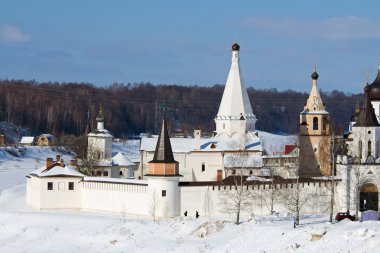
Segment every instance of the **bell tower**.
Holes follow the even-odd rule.
[[[331,172],[331,154],[330,131],[330,114],[325,109],[325,107],[318,89],[317,82],[319,76],[315,69],[311,76],[313,84],[309,97],[304,107],[304,109],[300,114],[300,132],[299,137],[300,159],[300,174],[304,176],[318,176],[323,175],[328,176]]]

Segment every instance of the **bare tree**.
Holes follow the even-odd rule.
[[[204,205],[205,209],[205,214],[210,220],[211,214],[213,203],[213,199],[212,201],[211,193],[209,187],[207,187],[207,189],[205,193],[205,201]]]
[[[240,216],[242,211],[246,211],[250,210],[251,205],[254,198],[253,192],[248,185],[247,176],[244,176],[244,171],[239,169],[238,175],[231,176],[228,180],[224,181],[222,185],[224,189],[221,191],[220,198],[220,202],[225,212],[236,215],[236,224],[240,224]]]
[[[269,170],[268,186],[270,186],[269,187],[262,190],[260,196],[261,200],[268,209],[271,215],[274,211],[274,206],[275,202],[279,201],[280,191],[280,189],[276,186],[275,181],[275,168],[271,167],[267,169]]]
[[[149,212],[151,216],[152,216],[154,221],[156,221],[156,217],[157,205],[156,192],[154,191],[151,192],[151,197],[149,207]]]
[[[301,185],[300,180],[300,174],[299,163],[297,163],[296,174],[295,178],[289,181],[291,183],[287,183],[285,189],[283,188],[280,192],[281,200],[281,204],[289,211],[295,216],[295,222],[298,226],[300,223],[300,215],[303,209],[315,196],[315,194],[307,193]]]

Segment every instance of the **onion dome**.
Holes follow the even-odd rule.
[[[375,113],[369,98],[369,94],[371,89],[367,84],[365,88],[364,87],[365,97],[364,108],[361,110],[359,114],[356,122],[354,126],[355,127],[367,127],[380,126],[380,125],[377,120]]]
[[[317,80],[319,76],[317,72],[316,71],[316,67],[314,67],[314,71],[311,75],[311,77],[313,80]]]
[[[370,84],[369,85],[369,99],[372,101],[380,101],[380,65],[379,63],[379,68],[376,79]]]
[[[240,50],[240,46],[236,43],[235,42],[232,46],[232,51],[239,51]]]
[[[351,122],[357,122],[358,120],[359,115],[360,111],[360,107],[359,102],[357,102],[355,107],[355,111],[351,118]]]
[[[96,121],[101,122],[103,122],[105,117],[104,115],[104,111],[102,106],[100,106],[99,112],[97,118],[96,116]]]

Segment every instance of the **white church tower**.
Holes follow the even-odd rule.
[[[102,161],[107,161],[111,162],[112,154],[112,141],[113,137],[108,130],[104,128],[104,112],[102,107],[100,107],[99,113],[96,119],[97,123],[97,129],[88,134],[88,149],[87,154],[88,158],[93,158]]]
[[[244,85],[239,62],[239,53],[240,47],[236,42],[232,47],[232,62],[219,109],[218,113],[215,118],[216,127],[215,136],[224,136],[228,137],[239,136],[246,133],[255,131],[256,116],[253,113],[247,91]]]

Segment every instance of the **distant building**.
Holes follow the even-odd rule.
[[[97,127],[95,130],[88,134],[88,144],[87,157],[85,161],[81,160],[81,166],[90,166],[91,171],[91,175],[96,176],[108,177],[117,178],[133,178],[135,177],[134,173],[137,169],[137,165],[133,162],[124,154],[120,152],[113,156],[112,151],[112,147],[113,137],[109,131],[104,127],[105,116],[104,113],[103,108],[100,108],[98,115],[96,119],[97,123]]]
[[[19,141],[19,145],[26,146],[33,146],[34,144],[34,137],[32,136],[24,136],[23,138],[22,136],[20,143]]]
[[[41,135],[37,137],[37,145],[40,146],[52,146],[55,142],[55,137],[51,134],[41,134]]]

